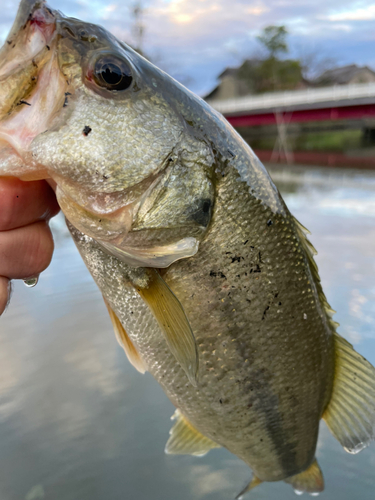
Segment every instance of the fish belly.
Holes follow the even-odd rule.
[[[111,304],[146,363],[149,371],[161,385],[171,400],[200,432],[243,459],[263,481],[279,480],[299,473],[313,461],[320,419],[330,396],[333,378],[334,361],[332,333],[328,325],[306,257],[290,214],[275,213],[263,203],[251,196],[247,185],[236,182],[236,203],[234,203],[229,175],[223,186],[219,186],[212,226],[195,257],[177,262],[164,271],[163,277],[182,304],[191,326],[198,346],[199,360],[198,387],[194,388],[170,351],[153,315],[133,287],[124,277],[127,265],[104,253],[93,240],[77,232],[73,236],[89,269],[106,299]]]

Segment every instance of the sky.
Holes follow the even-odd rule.
[[[199,95],[203,95],[215,87],[219,73],[228,66],[238,66],[243,59],[261,54],[261,47],[256,38],[267,25],[285,25],[288,30],[289,57],[296,57],[311,61],[315,68],[322,68],[326,65],[341,65],[354,63],[375,68],[375,1],[330,0],[143,0],[144,50],[153,62],[179,80]],[[125,42],[134,43],[131,10],[135,0],[49,0],[50,7],[61,11],[66,15],[103,26]],[[1,17],[0,22],[0,42],[4,41],[13,21],[18,5],[17,0],[0,0]]]

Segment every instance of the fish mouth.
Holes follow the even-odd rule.
[[[67,84],[59,68],[57,53],[57,22],[58,14],[47,7],[44,1],[23,0],[10,33],[4,45],[0,50],[0,175],[11,175],[27,180],[46,178],[48,174],[42,166],[37,166],[30,160],[29,146],[35,137],[46,130],[59,109],[64,105],[64,94]]]
[[[0,176],[13,176],[25,180],[51,179],[56,185],[56,193],[59,204],[66,217],[78,230],[97,241],[105,251],[134,267],[167,267],[177,260],[195,255],[198,249],[198,239],[184,234],[175,241],[171,236],[162,241],[156,236],[148,236],[146,243],[141,242],[133,224],[145,201],[163,176],[162,172],[145,179],[139,185],[120,192],[86,192],[71,180],[61,177],[58,172],[37,162],[33,155],[33,142],[36,137],[51,129],[58,127],[64,120],[72,106],[64,107],[68,95],[75,92],[61,68],[59,62],[59,48],[63,15],[50,9],[43,0],[22,0],[14,25],[0,53]]]

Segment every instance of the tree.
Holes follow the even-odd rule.
[[[258,41],[268,50],[270,59],[275,59],[278,54],[288,52],[288,47],[286,42],[286,38],[288,34],[288,32],[285,26],[267,26],[263,31],[261,35],[257,36]]]
[[[143,19],[144,9],[141,1],[136,1],[131,7],[131,13],[133,20],[131,31],[132,31],[133,39],[135,43],[133,48],[139,53],[144,56],[144,51],[143,46],[145,29]]]

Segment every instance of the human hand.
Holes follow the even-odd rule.
[[[10,296],[10,279],[23,279],[36,276],[48,267],[51,260],[54,246],[51,232],[48,225],[49,219],[58,213],[59,208],[52,188],[44,181],[23,182],[15,178],[3,177],[0,181],[0,315],[4,312]]]

